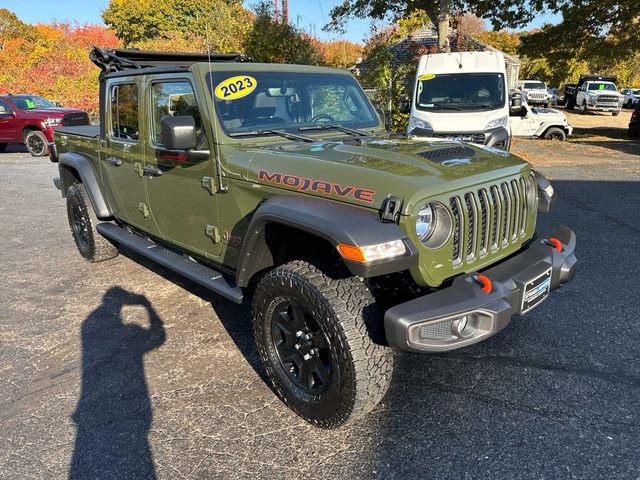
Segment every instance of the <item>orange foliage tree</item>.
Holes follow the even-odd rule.
[[[99,71],[88,58],[88,53],[93,45],[109,48],[116,48],[121,44],[112,31],[105,27],[93,25],[72,25],[67,23],[39,24],[34,26],[22,23],[16,17],[6,10],[0,10],[0,25],[6,25],[10,20],[12,28],[0,28],[0,93],[24,93],[40,95],[50,100],[67,106],[95,110],[98,106],[98,77]]]

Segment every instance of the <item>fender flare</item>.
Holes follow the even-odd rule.
[[[533,135],[534,136],[539,138],[540,137],[550,128],[555,127],[559,128],[564,131],[565,131],[566,134],[565,125],[563,124],[552,122],[545,122],[541,124]]]
[[[259,271],[275,265],[275,260],[267,242],[266,227],[270,224],[277,224],[297,229],[325,240],[334,247],[342,243],[353,245],[371,245],[400,239],[404,242],[406,249],[405,255],[366,264],[343,259],[344,264],[354,276],[369,277],[406,270],[418,266],[418,251],[402,229],[395,223],[383,223],[376,212],[337,202],[318,198],[277,195],[269,198],[258,207],[251,220],[242,246],[239,263],[236,273],[236,282],[239,287],[247,286],[252,276]]]
[[[94,167],[90,158],[84,155],[73,152],[67,152],[60,155],[58,166],[59,166],[61,188],[63,197],[66,197],[66,192],[69,187],[75,183],[77,184],[75,172],[85,187],[97,217],[101,220],[107,220],[113,217],[112,212],[104,196]]]

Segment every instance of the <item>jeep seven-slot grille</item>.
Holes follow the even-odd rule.
[[[90,123],[88,114],[83,112],[84,113],[72,113],[64,115],[61,121],[61,125],[66,126],[74,126],[89,125]]]
[[[527,216],[528,212],[526,198],[525,181],[522,177],[451,197],[449,202],[453,218],[453,241],[452,258],[454,265],[471,262],[478,257],[483,257],[489,252],[505,248],[523,238],[526,234]]]

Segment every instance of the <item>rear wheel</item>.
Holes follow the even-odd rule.
[[[356,419],[373,409],[384,395],[390,383],[393,364],[393,352],[380,344],[383,334],[382,313],[369,290],[360,279],[348,276],[335,266],[318,267],[311,263],[299,260],[280,266],[266,274],[259,283],[254,294],[252,317],[256,346],[264,366],[278,396],[296,413],[310,423],[323,428],[333,428]]]
[[[615,111],[613,112],[612,113],[613,116],[618,116],[620,113],[620,111]]]
[[[34,130],[27,133],[24,140],[26,148],[32,156],[36,157],[45,156],[48,152],[48,144],[47,140],[45,136],[41,131]]]
[[[89,262],[97,262],[109,259],[118,255],[118,248],[111,243],[97,232],[95,228],[98,222],[84,185],[82,184],[74,184],[67,191],[67,210],[69,223],[74,240],[81,255]]]
[[[551,140],[563,141],[566,139],[566,135],[563,129],[556,127],[550,127],[545,133],[543,137],[544,139]]]
[[[0,152],[3,152],[6,148],[8,144],[6,143],[0,143]]]

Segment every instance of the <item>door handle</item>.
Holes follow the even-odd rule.
[[[118,167],[122,165],[122,160],[114,157],[107,157],[106,161],[111,165]]]
[[[144,166],[143,171],[144,175],[152,177],[157,177],[162,176],[163,172],[160,168],[152,166]]]

